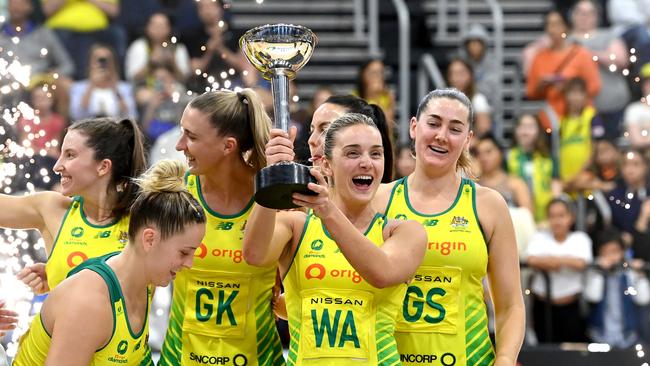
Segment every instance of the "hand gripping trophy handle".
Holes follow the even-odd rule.
[[[247,59],[257,70],[261,72],[264,78],[271,81],[274,105],[275,127],[288,132],[290,118],[289,111],[289,80],[294,78],[296,74],[309,60],[317,42],[317,38],[311,30],[301,26],[286,24],[275,24],[257,27],[246,32],[240,39],[240,46]],[[255,178],[255,201],[262,206],[277,209],[285,209],[298,207],[292,202],[292,194],[296,192],[314,194],[307,187],[308,182],[315,182],[307,166],[291,162],[281,162],[272,166],[267,167],[258,172]]]

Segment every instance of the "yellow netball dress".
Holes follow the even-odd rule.
[[[284,365],[281,343],[275,325],[275,318],[271,308],[272,292],[276,277],[276,265],[264,268],[250,266],[243,260],[242,247],[243,231],[252,207],[253,200],[241,213],[229,216],[221,215],[211,210],[203,198],[198,177],[189,174],[187,178],[187,188],[198,200],[206,212],[207,220],[205,237],[196,252],[192,268],[178,273],[175,279],[169,325],[162,349],[159,365],[184,365],[205,364],[228,365]]]
[[[387,218],[415,220],[423,224],[427,231],[429,240],[423,261],[407,289],[396,327],[395,335],[402,363],[406,365],[444,365],[465,366],[492,365],[495,357],[487,326],[488,319],[483,296],[482,278],[486,275],[488,260],[487,247],[476,211],[476,188],[473,181],[462,179],[455,201],[446,211],[438,214],[428,215],[417,212],[410,204],[408,196],[407,176],[395,182],[387,210]]]
[[[288,357],[288,365],[379,365],[384,366],[400,364],[394,336],[395,321],[404,297],[406,285],[402,284],[384,289],[375,288],[366,282],[351,266],[332,239],[319,218],[309,210],[301,238],[292,263],[284,279],[286,301],[291,339]],[[383,244],[384,216],[377,215],[364,235],[378,246]]]
[[[150,302],[147,303],[147,311],[144,318],[145,322],[139,332],[134,332],[131,328],[128,318],[127,310],[119,281],[111,268],[106,264],[107,260],[118,252],[91,259],[76,267],[69,275],[69,277],[80,271],[86,269],[93,271],[100,275],[107,284],[114,314],[113,323],[113,334],[108,344],[96,351],[89,365],[94,366],[104,366],[125,365],[129,366],[144,365],[153,365],[149,347],[147,347],[148,335],[148,314]],[[51,338],[45,329],[39,312],[32,322],[29,331],[21,337],[18,352],[13,364],[15,366],[23,366],[44,365],[50,345]]]
[[[121,251],[128,242],[128,231],[129,219],[127,214],[118,220],[107,225],[96,225],[89,223],[83,211],[83,197],[75,196],[64,217],[46,264],[46,271],[49,288],[53,289],[62,281],[71,270],[89,258],[93,258],[117,251]]]

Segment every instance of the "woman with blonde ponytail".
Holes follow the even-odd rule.
[[[274,366],[284,364],[280,339],[275,327],[271,303],[277,264],[259,268],[248,265],[243,259],[242,250],[243,232],[253,205],[254,175],[266,165],[265,150],[271,124],[257,95],[250,88],[238,92],[223,90],[207,92],[192,100],[186,108],[181,119],[182,135],[175,148],[185,154],[190,169],[185,179],[188,189],[205,210],[208,223],[205,236],[196,254],[193,269],[181,272],[175,280],[168,329],[163,345],[159,365],[221,364]]]
[[[49,294],[40,312],[34,319],[29,330],[21,339],[14,366],[39,365],[112,365],[116,363],[127,365],[153,365],[147,346],[149,302],[154,286],[167,286],[177,273],[192,266],[195,251],[199,246],[205,232],[206,215],[200,205],[185,188],[184,180],[185,166],[178,161],[164,160],[151,168],[133,183],[139,190],[129,211],[128,244],[121,252],[115,252],[87,260],[68,273],[67,278]]]

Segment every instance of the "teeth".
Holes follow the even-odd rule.
[[[374,179],[371,176],[367,175],[361,175],[353,177],[353,179]]]
[[[429,147],[434,151],[442,153],[446,153],[447,151],[447,150],[442,148],[436,147]]]

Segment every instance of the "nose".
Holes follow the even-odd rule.
[[[364,168],[368,168],[371,166],[372,166],[370,154],[363,154],[359,162],[360,167]]]
[[[61,157],[60,155],[56,162],[54,166],[53,167],[53,171],[58,174],[60,174],[61,173],[63,169],[62,165],[63,165],[61,161]]]
[[[193,263],[194,255],[190,256],[187,257],[189,258],[187,258],[183,261],[182,266],[183,267],[187,269],[189,269],[192,267]]]
[[[312,150],[315,149],[318,145],[320,138],[320,134],[315,130],[313,131],[312,131],[308,139],[308,144]]]
[[[185,135],[182,135],[178,141],[175,147],[176,150],[179,151],[184,151],[186,148],[186,139]]]
[[[447,141],[448,131],[448,127],[444,126],[437,131],[437,132],[435,136],[436,141],[439,143],[446,143]]]

